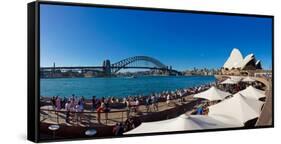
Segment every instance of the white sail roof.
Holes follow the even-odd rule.
[[[256,63],[256,65],[260,64],[260,60],[257,60]]]
[[[243,69],[248,63],[254,59],[254,54],[250,54],[245,57],[240,65],[240,68]]]
[[[243,57],[240,51],[236,48],[234,48],[231,53],[229,57],[225,63],[223,67],[226,68],[232,69],[230,68],[236,68],[240,67],[241,62],[242,64],[243,58]]]
[[[229,57],[223,66],[225,68],[231,69],[234,68],[238,68],[243,69],[250,61],[255,60],[255,57],[253,53],[252,55],[252,53],[248,55],[244,58],[243,57],[240,51],[236,48],[234,48],[231,53]],[[261,63],[260,62],[260,61],[257,61],[256,65]]]

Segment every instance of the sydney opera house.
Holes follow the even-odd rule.
[[[240,51],[236,48],[234,48],[231,53],[229,57],[222,67],[221,72],[224,75],[251,75],[255,72],[262,69],[261,62],[255,58],[254,54],[248,54],[244,59]]]

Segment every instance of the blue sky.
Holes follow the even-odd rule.
[[[151,11],[110,9],[100,8],[69,6],[60,6],[43,4],[40,8],[40,30],[41,66],[51,66],[55,61],[57,66],[92,66],[101,65],[103,60],[110,59],[112,63],[131,56],[144,55],[153,57],[159,60],[166,65],[172,65],[174,69],[180,70],[191,69],[194,67],[201,68],[221,68],[233,48],[238,48],[244,57],[250,53],[254,53],[257,59],[261,60],[263,68],[268,69],[272,67],[271,61],[272,57],[272,48],[271,18],[265,18],[201,14],[182,13]]]

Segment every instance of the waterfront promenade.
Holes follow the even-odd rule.
[[[182,109],[182,111],[188,111],[192,110],[193,106],[199,102],[195,103],[196,100],[193,98],[193,94],[184,97],[185,100],[182,102],[179,101],[179,99],[175,99],[171,100],[171,104],[168,106],[166,102],[166,101],[161,100],[163,101],[158,102],[158,109],[156,112],[151,105],[149,110],[151,111],[147,112],[147,106],[145,105],[140,105],[138,109],[139,109],[138,112],[128,112],[128,109],[124,108],[116,109],[118,108],[112,108],[110,112],[108,113],[107,114],[108,116],[106,120],[106,116],[105,118],[106,113],[102,112],[101,115],[101,124],[106,125],[115,125],[117,121],[118,122],[124,122],[129,117],[138,117],[144,121],[146,122],[158,120],[162,120],[174,117],[183,113],[175,114],[175,113],[163,115],[162,118],[157,117],[156,120],[154,116],[160,113],[164,114],[173,109],[178,108]],[[70,126],[79,126],[86,127],[93,126],[99,124],[97,121],[97,113],[96,111],[88,110],[84,110],[84,112],[71,112],[75,115],[75,113],[76,113],[82,117],[81,121],[75,120],[75,118],[71,124],[67,124],[65,121],[65,110],[63,110],[57,111],[53,110],[52,106],[48,105],[49,106],[45,106],[41,107],[40,113],[40,121],[44,123],[55,124],[64,124]],[[86,100],[85,107],[91,107],[91,102],[88,101],[90,100]],[[152,118],[147,118],[147,117],[151,117]]]
[[[194,94],[183,96],[184,100],[183,102],[178,99],[171,100],[171,103],[168,107],[166,101],[162,101],[158,102],[158,110],[156,111],[152,110],[147,113],[147,107],[144,105],[139,105],[139,113],[133,112],[128,113],[128,109],[124,108],[120,109],[112,109],[108,114],[107,112],[108,118],[105,117],[106,113],[102,112],[101,117],[100,123],[98,123],[97,116],[97,112],[89,110],[84,110],[84,112],[73,112],[73,118],[75,118],[75,113],[79,115],[80,113],[81,120],[73,119],[71,123],[65,123],[65,111],[56,111],[51,108],[51,106],[45,106],[41,107],[40,114],[40,129],[42,138],[47,139],[51,139],[52,133],[47,127],[53,124],[57,124],[60,125],[60,129],[56,133],[58,137],[69,138],[77,136],[81,137],[88,137],[84,135],[85,131],[93,128],[99,132],[94,137],[105,136],[112,136],[114,135],[113,131],[114,127],[117,123],[127,123],[129,119],[133,119],[134,126],[129,129],[136,127],[143,122],[147,122],[158,121],[164,120],[176,117],[182,114],[187,112],[191,113],[196,105],[200,104],[201,100],[194,99],[193,96]],[[86,100],[86,107],[90,107],[90,102]]]

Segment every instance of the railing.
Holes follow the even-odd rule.
[[[151,103],[148,107],[145,105],[139,105],[137,110],[135,106],[130,107],[128,110],[115,110],[108,112],[87,111],[79,112],[74,111],[70,111],[72,122],[78,125],[78,123],[82,121],[82,119],[86,119],[87,123],[90,125],[95,123],[99,123],[103,122],[107,125],[109,120],[113,121],[114,122],[123,122],[131,116],[137,116],[138,113],[154,114],[152,113],[156,112],[160,112],[167,109],[162,110],[160,109],[167,106],[167,105],[164,99],[162,99],[156,104],[157,106],[156,111],[152,104]],[[55,124],[66,123],[66,121],[62,122],[61,120],[66,120],[66,115],[67,111],[65,110],[54,110],[54,108],[50,109],[44,108],[46,109],[40,109],[40,113],[41,119],[39,120],[43,121],[47,119],[51,120],[51,122],[55,122],[57,123]],[[181,102],[178,101],[182,98],[175,98],[171,100],[171,104],[175,104],[175,106],[179,103],[189,103],[195,100],[192,96],[190,99],[185,99],[191,95],[186,95],[185,97],[184,95],[185,102],[181,101]],[[169,109],[174,108],[176,107],[170,107]],[[52,107],[51,105],[48,107]],[[149,110],[147,109],[149,106]]]
[[[96,122],[96,123],[100,123],[103,121],[105,121],[106,126],[107,125],[109,120],[111,120],[117,122],[124,122],[129,116],[129,111],[127,110],[118,110],[120,111],[103,112],[89,111],[85,111],[81,112],[71,111],[69,112],[71,116],[73,124],[79,125],[78,124],[84,120],[81,120],[86,118],[86,120],[88,123],[88,125],[94,124]],[[42,116],[43,120],[48,119],[52,120],[54,117],[57,124],[63,123],[66,123],[66,121],[65,122],[61,122],[62,119],[66,120],[66,116],[67,111],[63,110],[40,109],[40,116]],[[120,113],[120,115],[118,114],[116,118],[116,116],[112,117],[113,114],[117,114],[115,113]],[[102,114],[104,114],[104,118],[102,118]],[[96,121],[93,121],[94,120],[96,115]],[[98,118],[99,117],[101,118]]]

